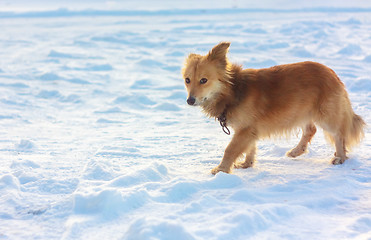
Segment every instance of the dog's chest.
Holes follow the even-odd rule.
[[[226,117],[226,121],[227,125],[228,126],[232,127],[235,131],[245,128],[253,124],[253,114],[249,113],[248,108],[246,107],[240,106],[240,107],[233,109],[231,109],[231,111],[227,113]]]

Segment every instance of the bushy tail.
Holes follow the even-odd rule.
[[[350,125],[348,131],[348,133],[345,140],[345,144],[347,148],[348,149],[357,144],[361,141],[364,136],[364,129],[366,125],[366,124],[362,118],[358,115],[354,113],[353,112],[352,120],[351,118]]]

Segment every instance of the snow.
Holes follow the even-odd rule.
[[[346,85],[355,111],[371,124],[371,4],[367,1],[308,1],[304,3],[286,0],[249,3],[237,1],[154,1],[140,0],[131,2],[101,1],[65,1],[61,2],[38,0],[31,4],[25,1],[1,1],[0,22],[0,239],[255,239],[371,239],[371,135],[368,127],[363,142],[349,153],[350,158],[343,165],[334,166],[329,163],[334,149],[325,142],[322,131],[318,131],[309,148],[309,153],[294,160],[285,157],[285,153],[298,142],[300,133],[288,139],[272,139],[259,142],[255,168],[234,171],[231,175],[223,173],[212,176],[209,171],[218,164],[230,139],[213,119],[207,119],[198,109],[187,106],[185,92],[180,72],[185,56],[191,52],[204,54],[219,41],[232,41],[229,58],[248,67],[257,68],[292,62],[308,60],[321,62],[334,69]]]

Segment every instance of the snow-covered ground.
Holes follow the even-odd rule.
[[[257,68],[305,60],[319,61],[334,69],[347,86],[355,112],[371,124],[371,3],[367,1],[307,1],[304,5],[286,0],[257,3],[213,1],[133,1],[129,3],[91,1],[91,5],[77,0],[60,3],[38,0],[31,4],[26,1],[0,1],[0,239],[224,239],[371,239],[371,129],[367,129],[364,141],[351,152],[345,164],[335,167],[330,162],[334,149],[325,142],[321,130],[313,139],[309,153],[295,160],[285,157],[285,152],[297,143],[298,138],[259,141],[257,162],[254,168],[234,171],[232,175],[222,173],[212,176],[209,171],[218,164],[230,137],[224,134],[216,120],[205,118],[200,110],[186,105],[186,95],[180,73],[184,58],[190,52],[205,53],[219,41],[232,41],[229,58],[248,67]]]

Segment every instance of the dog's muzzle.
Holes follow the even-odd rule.
[[[191,98],[190,96],[187,100],[187,103],[190,105],[194,105],[196,101],[196,99],[195,98],[191,96]]]

